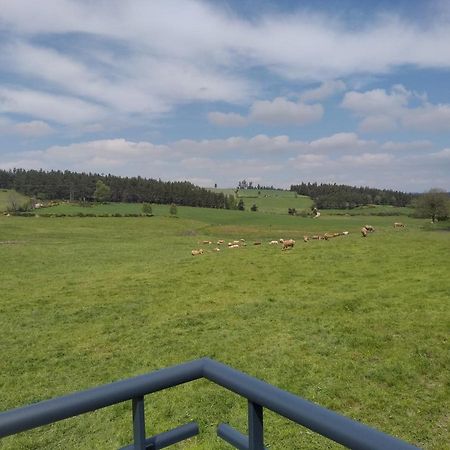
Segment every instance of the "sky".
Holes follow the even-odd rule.
[[[210,0],[0,0],[0,168],[55,169],[189,181],[202,186],[235,187],[240,179],[283,188],[302,182],[340,183],[421,192],[434,188],[450,189],[450,0],[384,0],[365,2],[358,0]]]

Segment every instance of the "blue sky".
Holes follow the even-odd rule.
[[[0,169],[14,167],[76,170],[192,181],[203,186],[233,187],[243,178],[262,184],[284,187],[303,181],[332,182],[419,191],[435,187],[450,188],[450,1],[398,1],[312,0],[308,1],[228,0],[221,1],[159,0],[98,1],[82,0],[0,0]]]

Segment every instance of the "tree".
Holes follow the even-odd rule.
[[[96,188],[94,192],[94,199],[99,202],[105,202],[109,200],[110,198],[111,192],[109,186],[106,185],[103,181],[99,180],[96,183]]]
[[[143,203],[142,208],[142,212],[147,215],[152,215],[152,207],[150,203]]]
[[[243,211],[245,210],[245,206],[243,201],[241,198],[239,202],[238,201],[237,209]]]
[[[176,216],[177,214],[177,207],[173,202],[170,206],[170,208],[169,212],[171,216]]]
[[[259,209],[258,208],[256,204],[253,204],[251,208],[250,207],[251,211],[255,212]]]
[[[14,191],[11,191],[8,195],[7,206],[7,210],[11,212],[15,212],[19,211],[22,205],[21,204],[20,196]]]
[[[450,199],[448,194],[444,191],[440,189],[431,189],[430,191],[420,196],[417,200],[415,205],[416,207],[416,214],[420,217],[430,217],[433,223],[437,220],[444,220],[448,218],[450,213]]]

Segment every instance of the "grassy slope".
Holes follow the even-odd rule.
[[[288,213],[288,208],[295,208],[299,211],[303,209],[311,209],[312,201],[309,197],[297,195],[293,192],[280,190],[260,190],[260,196],[257,189],[252,189],[250,190],[239,190],[237,197],[238,199],[242,198],[246,209],[249,210],[253,204],[257,204],[259,212],[286,214]],[[210,189],[214,192],[221,192],[228,195],[232,195],[236,196],[235,189]]]
[[[179,218],[168,218],[168,207],[160,206],[152,218],[36,218],[0,217],[2,241],[17,241],[0,247],[7,269],[0,272],[3,299],[0,304],[0,324],[2,331],[2,358],[0,362],[1,410],[138,374],[207,355],[323,405],[429,449],[442,449],[450,439],[448,424],[449,399],[448,310],[450,233],[422,232],[423,221],[408,219],[407,230],[394,230],[390,224],[399,218],[370,218],[378,232],[363,240],[357,233],[363,222],[357,217],[322,217],[317,220],[243,212],[179,208]],[[245,431],[245,401],[206,382],[197,382],[148,397],[148,434],[161,431],[191,420],[199,420],[203,435],[177,448],[226,449],[214,436],[214,426],[223,420]],[[123,404],[3,440],[4,449],[91,448],[117,448],[130,442],[130,405]],[[304,232],[345,230],[356,233],[327,242],[299,243],[291,253],[267,245],[212,253],[193,259],[189,251],[204,239],[300,237]],[[268,412],[266,440],[274,449],[335,448],[324,440]]]
[[[18,196],[19,199],[25,204],[29,199],[29,198],[12,190],[0,189],[0,211],[6,211],[9,203],[9,196],[13,193]]]

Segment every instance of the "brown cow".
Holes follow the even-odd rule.
[[[366,230],[369,232],[374,232],[375,230],[375,228],[373,226],[369,225],[365,225]]]
[[[295,240],[289,239],[283,241],[283,245],[282,250],[292,249],[293,248],[295,244]]]
[[[367,237],[368,231],[365,227],[362,227],[361,230],[362,237]]]
[[[402,223],[396,222],[394,224],[394,228],[399,228],[404,227],[406,226]]]

